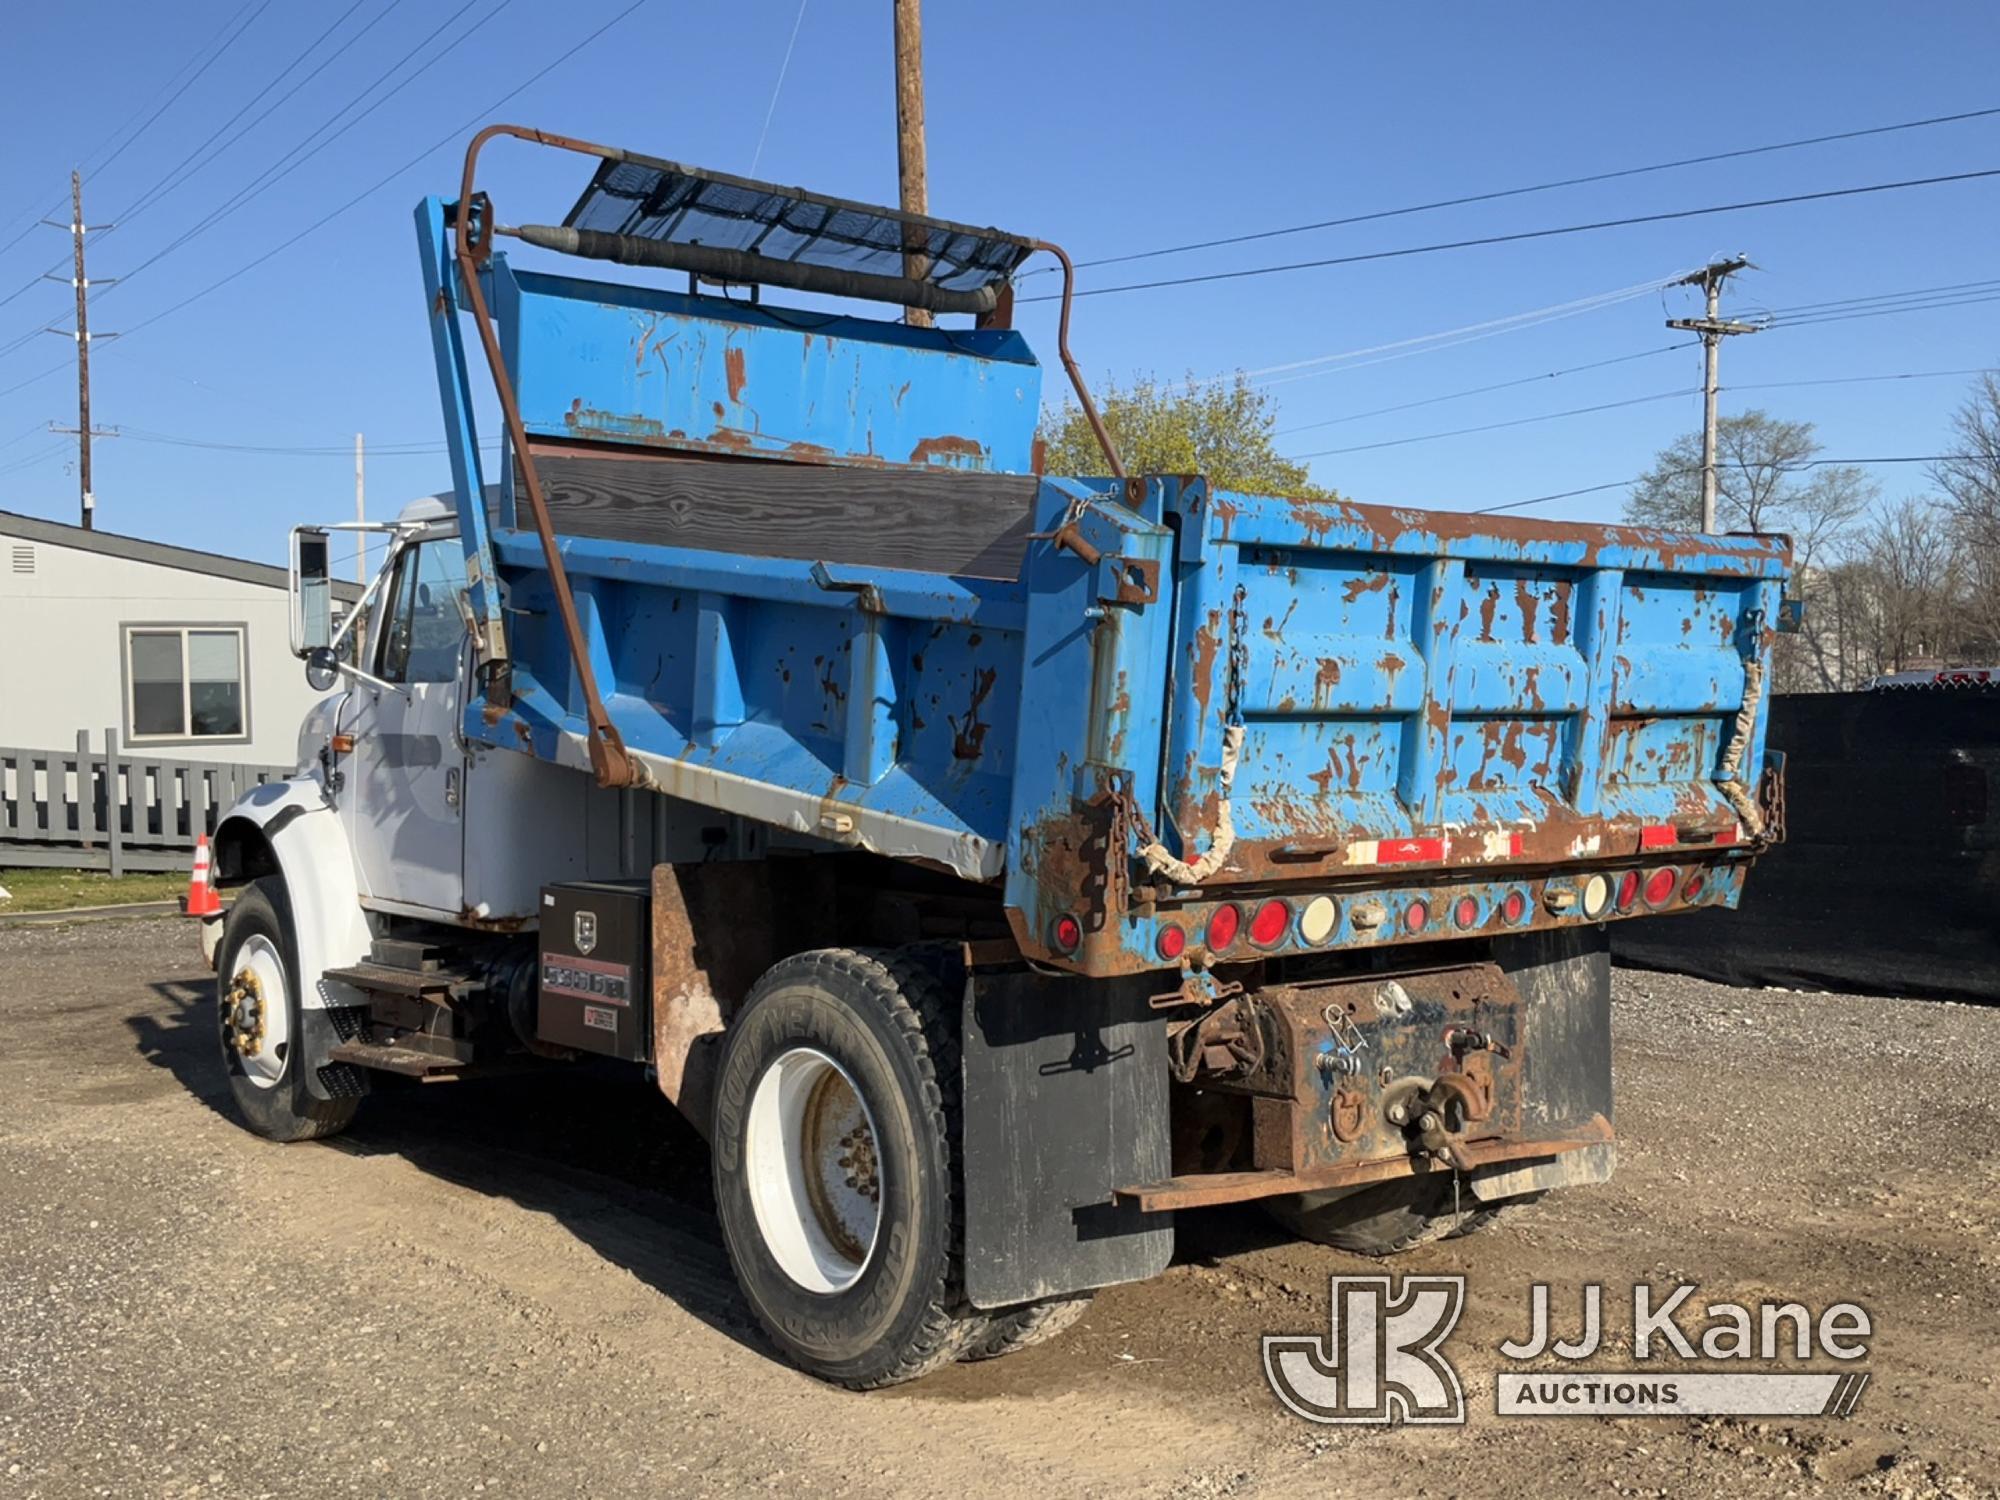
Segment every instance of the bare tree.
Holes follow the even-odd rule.
[[[1877,487],[1856,467],[1815,465],[1821,449],[1811,423],[1781,420],[1759,410],[1722,418],[1718,425],[1717,518],[1724,530],[1788,534],[1794,541],[1795,592],[1807,605],[1803,636],[1782,639],[1773,665],[1778,691],[1832,690],[1845,684],[1845,652],[1838,640],[1843,621],[1852,626],[1854,580],[1835,580],[1845,543],[1878,494]],[[1629,522],[1693,530],[1700,526],[1701,434],[1690,432],[1662,450],[1628,496],[1624,513]]]
[[[1964,627],[1964,554],[1949,519],[1933,501],[1906,500],[1884,511],[1862,540],[1861,554],[1871,579],[1874,610],[1873,669],[1882,673],[1903,670],[1930,660],[1943,661],[1957,652]]]
[[[1963,549],[1967,585],[1964,603],[1967,612],[1966,649],[1990,660],[2000,652],[2000,376],[1983,373],[1952,420],[1953,438],[1950,454],[1932,467],[1932,478],[1945,497],[1954,530]]]

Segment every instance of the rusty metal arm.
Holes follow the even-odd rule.
[[[1058,353],[1084,412],[1114,477],[1124,480],[1126,471],[1114,443],[1093,402],[1069,346],[1069,330],[1074,288],[1074,265],[1065,250],[1051,242],[1035,241],[1034,248],[1054,255],[1062,265],[1063,287],[1058,328]]]
[[[474,185],[477,156],[486,141],[503,134],[594,154],[609,154],[595,147],[511,125],[493,125],[478,133],[468,146],[454,218],[456,257],[463,291],[477,327],[527,493],[528,504],[543,551],[564,632],[583,692],[590,731],[588,755],[600,786],[626,787],[646,781],[644,770],[631,759],[603,703],[519,407],[479,279],[479,267],[491,251],[491,203],[475,198]],[[475,210],[481,211],[482,230],[476,242],[472,234]]]

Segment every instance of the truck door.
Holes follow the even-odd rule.
[[[351,696],[354,748],[348,759],[343,801],[362,888],[370,902],[457,914],[463,907],[463,797],[465,758],[458,734],[468,640],[455,601],[466,583],[462,547],[454,536],[425,540],[402,550],[372,645],[376,674],[387,686],[359,685]]]

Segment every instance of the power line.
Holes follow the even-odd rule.
[[[1891,191],[2000,177],[2000,167],[1685,209],[1361,253],[1095,288],[1079,288],[1073,295],[1080,297],[1236,280],[1301,270],[1372,262],[1463,249],[1536,240],[1621,227],[1676,221],[1741,211],[1881,193]],[[1057,293],[1018,299],[1025,304],[1059,300]]]
[[[513,0],[501,0],[486,14],[371,103],[329,133],[325,132],[475,5],[478,0],[467,0],[389,69],[269,167],[261,177],[252,179],[197,223],[126,273],[124,280],[129,281],[155,263],[243,207],[297,169],[430,70],[506,9]],[[324,136],[306,149],[315,136]]]
[[[1820,378],[1726,386],[1722,390],[1735,392],[1863,383],[1872,383],[1934,378],[1961,377],[1994,373],[1990,368],[1910,372],[1891,374]]]
[[[1672,275],[1566,302],[1444,331],[1333,354],[1321,355],[1241,372],[1243,379],[1257,380],[1280,376],[1265,383],[1280,384],[1329,372],[1325,369],[1311,369],[1396,351],[1427,352],[1422,346],[1446,347],[1534,327],[1541,324],[1608,308],[1675,284],[1682,273]]]
[[[1784,473],[1825,466],[1862,467],[1876,465],[1943,462],[1948,455],[1813,459],[1790,465],[1770,465],[1772,472]],[[1472,510],[1469,514],[1492,514],[1617,489],[1630,487],[1646,477],[1642,474],[1633,478],[1585,487]],[[1699,465],[1667,472],[1662,478],[1680,478],[1700,474]]]
[[[1441,209],[1475,204],[1703,164],[2000,115],[2000,107],[1993,107],[1702,155],[1653,164],[1456,197],[1368,213],[1075,262],[1078,268],[1115,264],[1399,217]]]
[[[147,120],[149,125],[175,99],[179,98],[194,81],[194,77],[189,77],[184,84],[180,80],[190,66],[194,65],[207,49],[215,48],[216,44],[248,9],[253,0],[246,0],[245,4],[227,19],[168,79],[146,102],[142,103],[92,149],[79,165],[81,169],[95,172],[106,166],[134,140],[138,132],[134,132],[109,156],[98,162],[92,160],[125,131],[140,115],[153,108],[153,104],[170,90],[176,90],[173,97]],[[30,216],[25,226],[4,244],[0,244],[0,256],[4,254],[23,239],[37,227],[40,219],[59,211],[68,194],[63,194],[51,202],[50,207]],[[236,38],[231,35],[229,42],[216,49],[200,67],[203,72]],[[0,299],[0,306],[12,298]],[[38,273],[36,280],[41,279]]]
[[[1701,393],[1702,387],[1697,386],[1479,425],[1422,434],[1364,444],[1287,455],[1293,462],[1406,445],[1591,414]],[[1768,382],[1718,387],[1724,393],[1844,384],[1888,382],[1919,379],[1970,376],[1989,372],[1983,369],[1960,369]],[[1689,343],[1671,347],[1686,348]]]
[[[1584,364],[1517,378],[1422,399],[1316,421],[1278,430],[1274,435],[1281,436],[1351,422],[1530,384],[1676,351],[1696,346],[1699,340],[1687,340],[1681,342],[1613,357]]]
[[[1987,280],[1913,289],[1800,304],[1771,310],[1772,316],[1777,317],[1842,308],[1865,304],[1874,304],[1936,294],[1956,293],[2000,287],[2000,279]]]
[[[1942,299],[1926,299],[1893,306],[1867,308],[1795,318],[1777,318],[1769,326],[1777,329],[1796,328],[1904,313],[1937,310],[1988,303],[2000,299],[2000,290],[1984,295]]]
[[[490,118],[498,109],[589,46],[644,5],[648,0],[630,0],[629,4],[597,28],[459,126],[430,145],[380,179],[284,241],[208,285],[125,330],[127,338],[220,289],[283,252],[389,184],[441,148],[462,137],[466,131]]]
[[[393,10],[399,0],[393,1],[295,85],[292,89],[197,164],[196,159],[257,103],[276,88],[358,10],[366,0],[356,0],[277,73],[263,87],[150,187],[136,197],[120,216],[121,223],[127,223],[207,166],[308,84]]]
[[[758,138],[748,175],[755,177],[768,134],[785,81],[809,0],[800,0],[799,6]]]
[[[1402,446],[1427,441],[1485,432],[1622,408],[1701,393],[1702,387],[1690,387],[1620,400],[1474,426],[1338,448],[1321,450],[1288,456],[1296,461]]]

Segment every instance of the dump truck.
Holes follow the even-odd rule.
[[[328,558],[355,523],[299,528],[292,537],[293,648],[324,697],[303,723],[297,775],[253,790],[216,824],[213,865],[233,904],[202,928],[217,971],[219,1057],[244,1122],[280,1142],[342,1130],[373,1086],[624,1061],[656,1085],[709,1143],[719,1228],[748,1306],[781,1354],[828,1382],[875,1388],[1050,1338],[1100,1289],[1163,1271],[1180,1211],[1255,1201],[1305,1239],[1373,1256],[1472,1231],[1549,1191],[1605,1181],[1614,1157],[1607,924],[1738,904],[1751,863],[1781,832],[1781,778],[1765,752],[1764,682],[1790,559],[1784,538],[1700,535],[1232,492],[1197,474],[1128,473],[1069,350],[1072,262],[1050,242],[740,178],[517,126],[491,126],[470,143],[456,197],[425,199],[415,216],[454,489],[376,527],[386,555],[360,603],[335,619]],[[1043,257],[1061,366],[1102,447],[1102,476],[1040,472],[1041,365],[1012,321],[1021,266]],[[478,169],[494,142],[577,160],[581,194],[559,224],[504,220]]]

